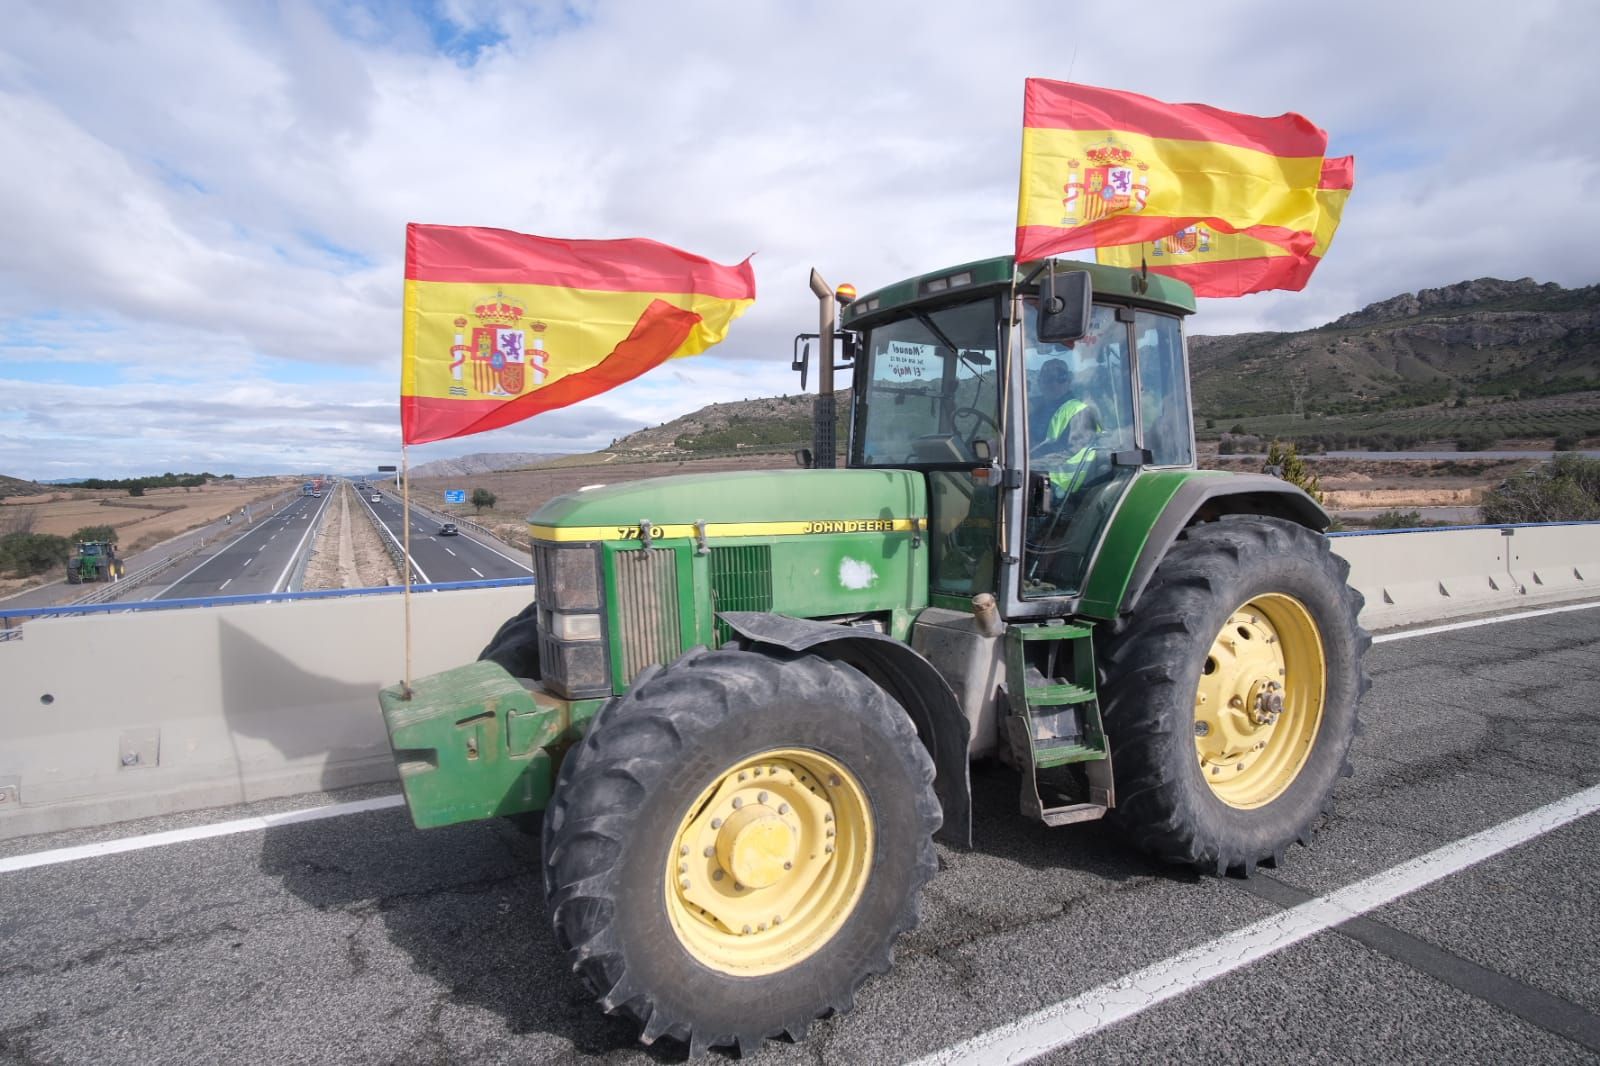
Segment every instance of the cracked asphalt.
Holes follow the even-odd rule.
[[[632,1026],[603,1016],[557,958],[540,894],[537,841],[500,822],[416,832],[397,808],[0,874],[0,1060],[27,1063],[364,1063],[681,1061],[681,1046],[638,1047]],[[1600,782],[1600,610],[1593,609],[1375,645],[1354,766],[1315,842],[1250,882],[1204,878],[1158,866],[1127,850],[1108,826],[1043,829],[1016,814],[1017,778],[1002,767],[974,768],[976,849],[940,848],[941,871],[925,895],[921,926],[900,940],[895,970],[864,985],[852,1013],[817,1024],[804,1044],[768,1043],[758,1063],[895,1063],[928,1053],[1172,956],[1307,897],[1331,891]],[[1561,1062],[1600,1061],[1600,820],[1590,815],[1243,969],[1048,1054],[1045,1062]],[[3,856],[390,792],[388,786],[3,842]]]

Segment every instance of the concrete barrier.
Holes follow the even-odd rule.
[[[284,602],[40,619],[27,622],[25,639],[0,642],[0,838],[386,780],[395,776],[375,692],[402,677],[402,604],[400,595],[317,596]],[[1352,563],[1349,581],[1367,597],[1362,621],[1370,630],[1566,599],[1600,597],[1600,522],[1556,526],[1446,529],[1338,536],[1333,548]],[[413,596],[415,677],[471,661],[503,620],[527,605],[532,589],[526,585],[420,593]]]
[[[1333,550],[1352,564],[1348,582],[1367,598],[1361,621],[1369,630],[1600,595],[1600,523],[1569,523],[1565,524],[1471,527],[1333,534]]]
[[[402,596],[391,594],[193,609],[36,619],[26,624],[25,639],[0,643],[0,838],[386,780],[395,774],[375,693],[403,677]],[[532,589],[524,586],[413,594],[414,677],[472,661],[501,622],[527,605]]]

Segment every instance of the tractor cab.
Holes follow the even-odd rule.
[[[850,467],[915,469],[927,476],[931,541],[929,592],[933,604],[960,608],[979,592],[994,593],[1008,619],[1073,615],[1108,522],[1141,470],[1192,467],[1195,461],[1181,318],[1195,309],[1190,289],[1167,279],[1089,264],[1055,263],[1018,277],[1011,257],[1000,257],[921,276],[847,302],[841,317],[854,372],[848,460]]]

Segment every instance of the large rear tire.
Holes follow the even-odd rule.
[[[1319,817],[1331,807],[1335,782],[1350,773],[1348,752],[1359,727],[1356,704],[1369,685],[1360,662],[1371,640],[1356,621],[1363,597],[1345,584],[1349,564],[1331,552],[1324,536],[1288,521],[1262,516],[1237,516],[1189,528],[1164,558],[1132,614],[1119,619],[1099,653],[1105,724],[1113,755],[1116,789],[1114,819],[1144,851],[1206,872],[1251,874],[1258,863],[1278,863],[1291,843],[1308,844]]]
[[[521,611],[504,622],[478,656],[478,661],[493,660],[514,677],[536,680],[540,678],[540,658],[537,622],[538,612],[537,602],[531,602]]]
[[[604,1010],[637,1020],[646,1045],[665,1035],[689,1044],[691,1056],[721,1044],[752,1052],[771,1036],[803,1037],[814,1019],[850,1009],[856,989],[869,975],[889,970],[895,937],[916,923],[920,890],[938,867],[931,837],[941,823],[932,763],[905,712],[867,678],[848,667],[808,655],[784,658],[727,649],[692,652],[669,667],[641,675],[627,694],[608,704],[563,763],[544,827],[545,882],[557,944]]]

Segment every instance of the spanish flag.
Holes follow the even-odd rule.
[[[1033,261],[1068,251],[1160,240],[1205,219],[1229,233],[1264,225],[1285,236],[1313,231],[1320,211],[1316,197],[1327,140],[1325,132],[1297,113],[1268,118],[1243,115],[1198,104],[1166,104],[1143,95],[1030,77],[1026,82],[1016,250],[1017,261]]]
[[[1263,226],[1229,234],[1207,220],[1185,227],[1173,234],[1151,242],[1098,250],[1099,263],[1135,269],[1143,264],[1151,271],[1189,283],[1198,297],[1233,297],[1271,289],[1302,290],[1328,249],[1354,183],[1354,158],[1349,156],[1325,160],[1317,193],[1318,217],[1311,233],[1285,231]]]
[[[647,239],[564,240],[489,228],[412,224],[407,227],[402,359],[401,414],[403,443],[423,443],[490,430],[583,400],[631,380],[671,358],[698,354],[723,339],[731,322],[755,301],[755,280],[749,259],[729,267]]]

